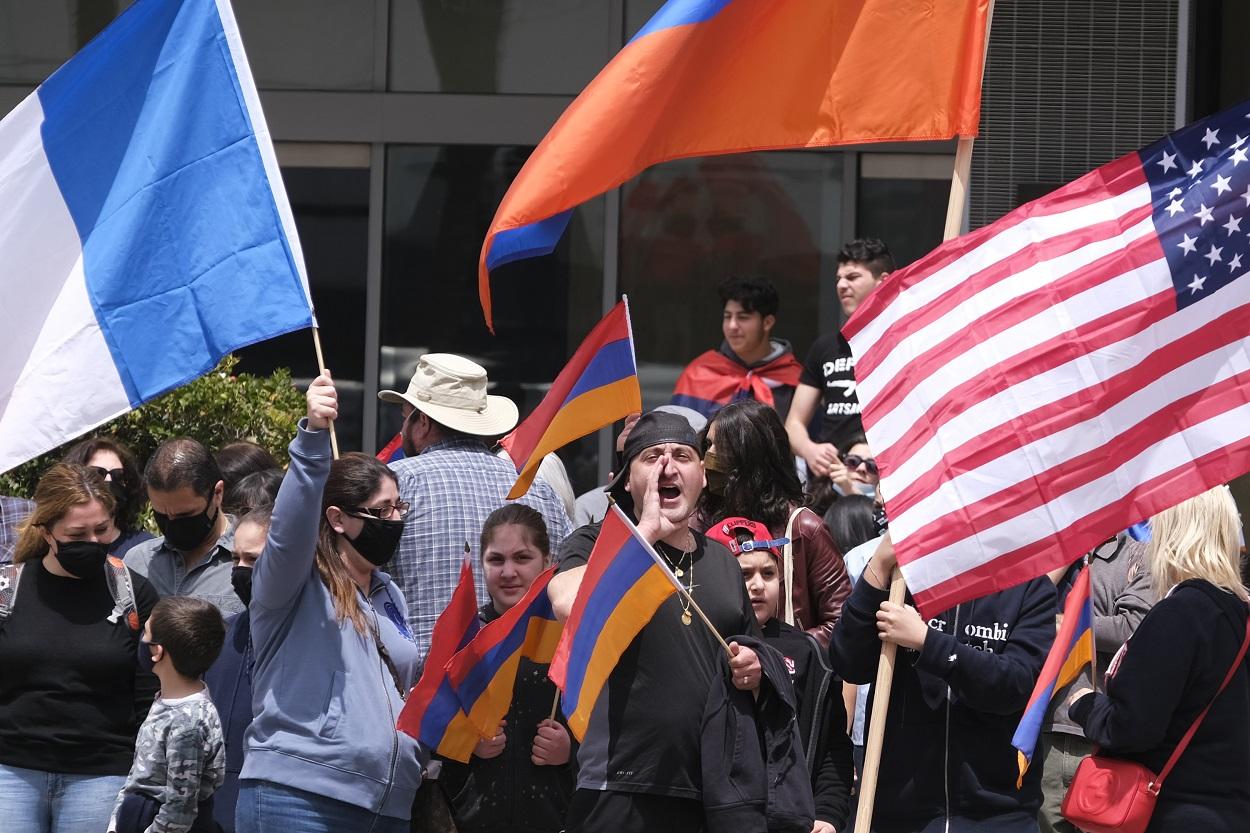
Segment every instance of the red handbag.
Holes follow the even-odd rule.
[[[1242,662],[1250,645],[1250,620],[1248,618],[1245,637],[1236,658],[1211,702],[1196,718],[1158,775],[1138,763],[1092,754],[1081,761],[1062,804],[1061,813],[1071,823],[1087,833],[1144,833],[1149,824],[1163,783],[1198,729],[1215,699],[1229,683]]]

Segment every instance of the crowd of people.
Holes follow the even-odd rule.
[[[519,420],[514,403],[489,393],[486,370],[450,353],[422,356],[406,391],[383,391],[379,398],[401,409],[403,458],[388,465],[358,452],[333,459],[328,429],[338,413],[337,391],[327,370],[307,388],[307,415],[293,431],[285,472],[267,450],[243,441],[212,451],[188,436],[163,442],[142,465],[124,444],[106,436],[81,440],[43,474],[32,496],[0,498],[0,829],[54,833],[165,831],[433,831],[551,833],[755,830],[834,833],[852,825],[880,647],[892,642],[900,651],[888,700],[872,829],[889,833],[1075,831],[1060,809],[1078,763],[1095,751],[1160,771],[1194,726],[1160,793],[1150,831],[1238,831],[1250,813],[1250,673],[1241,659],[1250,613],[1240,571],[1241,527],[1229,490],[1221,486],[1151,518],[1148,535],[1118,533],[1075,564],[928,618],[888,598],[895,561],[875,463],[859,422],[850,348],[836,331],[818,339],[803,363],[776,337],[778,294],[765,280],[734,278],[721,286],[724,343],[694,360],[677,384],[673,403],[626,419],[606,486],[575,497],[553,455],[523,499],[505,501],[517,470],[494,443]],[[628,515],[688,593],[668,597],[628,645],[605,682],[580,743],[559,712],[547,665],[520,660],[510,711],[465,763],[441,759],[395,726],[406,697],[422,673],[435,622],[453,596],[466,549],[472,551],[481,623],[502,617],[550,564],[557,567],[547,589],[557,617],[569,615],[611,502]],[[1032,764],[1021,778],[1011,739],[1040,674],[1069,590],[1084,569],[1092,587],[1096,663],[1052,700]],[[890,272],[894,261],[880,240],[854,240],[839,253],[837,295],[849,315]],[[149,505],[158,536],[139,521]]]

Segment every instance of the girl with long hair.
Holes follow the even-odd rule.
[[[291,463],[274,504],[265,551],[253,569],[249,609],[253,651],[253,721],[246,734],[235,827],[241,833],[282,830],[316,833],[345,830],[389,833],[407,830],[425,755],[415,740],[395,729],[396,719],[417,672],[419,655],[406,621],[406,602],[382,568],[395,553],[408,505],[400,500],[395,476],[378,460],[356,452],[331,463],[328,426],[337,414],[337,393],[327,373],[309,385],[307,417],[290,446]]]
[[[1105,694],[1079,689],[1071,695],[1069,713],[1104,756],[1130,759],[1158,774],[1204,707],[1210,709],[1162,786],[1148,831],[1162,833],[1200,830],[1221,833],[1244,830],[1250,811],[1250,670],[1242,659],[1224,690],[1219,689],[1245,638],[1250,597],[1239,580],[1239,519],[1229,488],[1220,486],[1153,516],[1147,554],[1156,589],[1162,596],[1107,668]]]
[[[708,529],[726,517],[747,517],[764,523],[775,538],[790,537],[791,575],[782,578],[792,602],[793,624],[811,633],[826,647],[844,602],[851,589],[842,558],[821,518],[807,507],[784,426],[773,408],[753,400],[743,400],[726,405],[709,422],[705,436],[705,464],[708,484],[700,498],[699,515]],[[781,619],[787,622],[784,600]]]
[[[21,530],[13,565],[0,565],[0,805],[5,813],[0,828],[38,833],[96,833],[106,829],[113,804],[129,773],[137,732],[156,693],[157,678],[138,669],[139,635],[158,596],[148,581],[108,557],[115,507],[113,494],[97,470],[79,465],[58,463],[45,472],[35,489],[36,508]]]

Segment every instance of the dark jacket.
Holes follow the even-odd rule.
[[[235,825],[235,811],[239,788],[239,776],[243,763],[245,746],[244,735],[252,720],[252,658],[250,636],[250,614],[246,609],[229,620],[227,633],[218,658],[205,674],[204,679],[219,716],[225,740],[226,758],[226,773],[224,782],[213,796],[213,817],[226,833],[232,833]]]
[[[837,830],[844,830],[849,814],[849,799],[854,779],[852,745],[846,732],[847,716],[842,696],[841,681],[826,663],[826,651],[813,636],[774,618],[765,623],[763,630],[765,641],[782,655],[790,672],[797,699],[799,727],[815,801],[815,818],[830,824]]]
[[[887,713],[878,794],[873,828],[884,833],[921,830],[934,819],[951,819],[951,829],[993,830],[998,816],[1004,825],[1036,816],[1041,800],[1041,767],[1031,767],[1019,791],[1016,787],[1018,768],[1011,740],[1055,636],[1055,588],[1045,577],[958,606],[929,620],[929,631],[920,652],[899,648]],[[857,684],[874,682],[880,651],[875,614],[889,593],[861,580],[856,584],[834,632],[831,653],[833,668],[848,681]]]
[[[795,622],[819,641],[822,648],[827,648],[835,625],[841,614],[843,604],[851,592],[851,585],[842,556],[839,552],[830,532],[818,515],[805,508],[795,518],[792,529],[794,569],[792,593],[794,600]],[[777,537],[785,534],[785,524],[769,531]]]
[[[572,736],[569,762],[562,766],[537,766],[531,760],[533,742],[539,723],[550,717],[556,690],[547,676],[549,666],[523,658],[519,662],[511,707],[506,717],[505,746],[501,754],[491,760],[472,757],[468,765],[444,759],[439,781],[451,806],[458,831],[463,833],[555,833],[563,829],[566,811],[574,788],[577,745]],[[500,616],[488,602],[478,612],[484,624]],[[565,719],[557,712],[557,720],[563,724]]]
[[[1246,634],[1247,606],[1236,597],[1201,579],[1180,583],[1150,611],[1107,672],[1106,694],[1088,694],[1071,707],[1070,716],[1083,726],[1087,737],[1102,748],[1102,754],[1133,760],[1158,773],[1200,711],[1211,703],[1211,709],[1162,787],[1149,831],[1244,831],[1250,823],[1250,673],[1244,660],[1223,693],[1215,695]]]
[[[704,711],[701,734],[702,791],[707,833],[810,833],[815,818],[812,790],[799,732],[795,694],[783,655],[754,636],[734,636],[730,639],[757,652],[763,672],[758,698],[734,687],[726,664],[719,686],[713,683]]]

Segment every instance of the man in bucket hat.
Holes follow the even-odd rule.
[[[687,831],[697,833],[704,828],[703,786],[700,767],[700,731],[709,689],[723,675],[724,650],[676,593],[664,601],[621,656],[597,700],[578,754],[578,779],[566,823],[568,833]],[[640,534],[656,548],[723,638],[760,633],[736,561],[725,547],[690,529],[689,521],[706,482],[696,434],[684,416],[654,410],[638,419],[624,443],[623,463],[607,490],[619,506],[636,521]],[[558,571],[547,589],[559,617],[568,616],[600,528],[598,522],[578,528],[561,547]],[[740,690],[757,691],[761,677],[761,663],[752,649],[730,641],[732,684]]]
[[[487,395],[488,379],[484,367],[454,354],[427,354],[420,359],[405,393],[385,389],[378,394],[380,400],[402,406],[404,419],[400,432],[405,458],[390,464],[398,478],[401,500],[410,505],[397,553],[387,569],[407,600],[408,621],[422,656],[426,655],[434,622],[449,602],[457,582],[466,544],[476,550],[485,518],[502,504],[516,477],[515,467],[491,453],[488,443],[513,429],[519,420],[517,406],[506,397]],[[538,478],[521,501],[542,513],[554,548],[569,534],[570,524],[564,505],[547,483]],[[480,605],[487,600],[477,552],[472,559]]]

